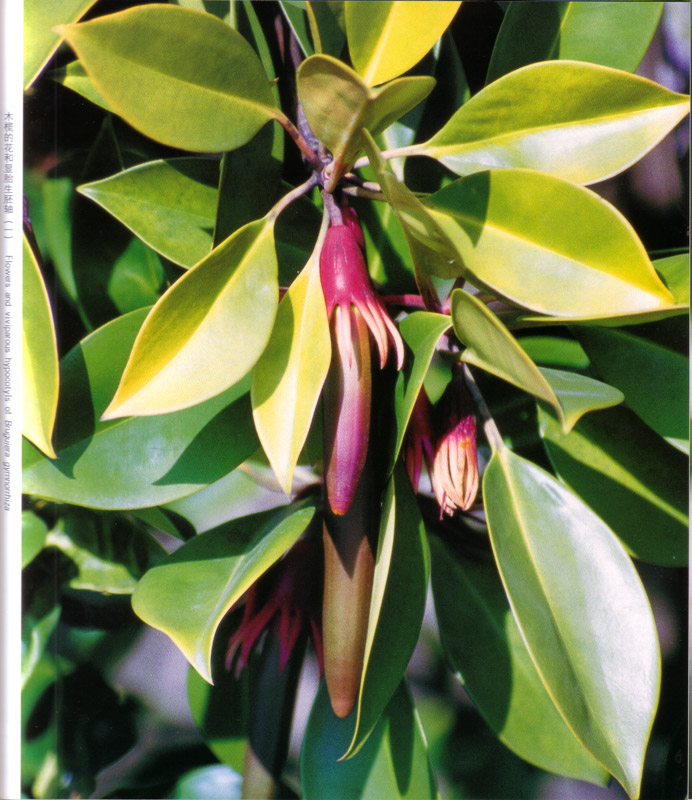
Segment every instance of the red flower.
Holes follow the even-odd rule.
[[[364,466],[369,435],[372,384],[370,354],[370,334],[374,338],[379,354],[380,369],[384,367],[388,359],[390,343],[394,346],[398,370],[403,365],[404,347],[401,336],[371,284],[363,254],[353,229],[358,220],[347,214],[348,224],[331,226],[327,233],[320,257],[320,274],[328,316],[331,321],[333,350],[331,370],[325,385],[325,451],[327,496],[333,514],[343,515],[349,508]]]
[[[310,637],[322,672],[323,668],[323,657],[320,612],[321,598],[319,590],[321,583],[315,579],[323,573],[317,561],[321,553],[316,540],[303,539],[298,542],[247,591],[242,621],[229,641],[225,664],[230,670],[236,651],[240,648],[235,670],[236,677],[246,667],[251,651],[265,631],[278,637],[280,645],[279,670],[283,670],[300,635],[305,630]]]
[[[433,473],[433,463],[435,452],[435,436],[432,421],[432,406],[425,392],[422,388],[416,400],[411,416],[407,430],[403,448],[403,457],[414,492],[418,492],[420,477],[424,461],[431,480]]]

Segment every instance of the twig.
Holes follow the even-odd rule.
[[[472,396],[475,405],[483,421],[483,425],[486,437],[494,452],[506,448],[503,440],[494,420],[471,372],[467,364],[463,363],[463,372],[466,384]]]

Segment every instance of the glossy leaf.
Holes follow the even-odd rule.
[[[352,730],[350,718],[340,719],[333,714],[324,681],[313,704],[303,742],[300,761],[301,782],[305,800],[338,800],[414,798],[418,800],[438,797],[424,737],[407,684],[402,682],[364,746],[356,756],[345,761],[338,761],[348,746]]]
[[[632,798],[638,797],[644,755],[658,700],[660,673],[660,655],[653,616],[645,592],[627,554],[604,522],[548,473],[502,446],[494,452],[483,478],[483,493],[491,541],[507,596],[534,663],[551,697],[577,738],[623,785]]]
[[[211,250],[218,192],[219,168],[217,160],[197,158],[174,158],[143,163],[108,178],[79,186],[77,191],[93,200],[118,219],[149,246],[175,263],[188,268],[202,259]]]
[[[575,370],[586,370],[589,365],[589,358],[579,343],[574,340],[556,336],[531,335],[521,337],[518,341],[521,346],[535,362],[548,365],[557,368],[567,368]]]
[[[401,681],[418,640],[425,610],[428,581],[428,556],[425,528],[405,470],[401,466],[390,481],[383,504],[364,658],[363,671],[356,710],[356,722],[352,740],[343,758],[350,758],[360,751]]]
[[[465,175],[491,168],[527,168],[539,170],[583,185],[603,180],[624,170],[656,145],[689,111],[689,97],[670,91],[646,79],[606,67],[575,61],[550,61],[525,66],[493,82],[460,108],[442,129],[426,142],[407,148],[408,154],[427,155],[437,159],[454,172]]]
[[[396,438],[392,457],[390,461],[390,470],[393,469],[401,449],[408,424],[417,398],[420,392],[439,339],[452,326],[449,316],[427,312],[414,312],[401,321],[399,329],[402,337],[414,354],[413,363],[408,377],[403,372],[399,373],[395,390],[395,400]]]
[[[314,513],[314,506],[303,503],[281,512],[266,512],[234,521],[196,537],[171,554],[159,565],[148,571],[140,582],[133,596],[133,609],[146,623],[166,633],[205,680],[211,682],[211,651],[215,633],[224,616],[257,579],[290,548],[307,527]]]
[[[563,429],[567,432],[572,429],[579,419],[587,412],[607,408],[621,403],[624,397],[621,391],[614,387],[584,375],[567,371],[542,367],[538,370],[548,382],[557,397],[565,422]]]
[[[157,254],[139,239],[134,237],[114,263],[108,282],[108,295],[121,315],[151,305],[158,301],[164,280],[164,268]]]
[[[521,346],[489,308],[474,296],[462,290],[455,290],[452,295],[452,318],[457,336],[467,346],[460,357],[463,361],[486,370],[549,404],[559,417],[564,433],[568,432],[582,415],[588,411],[614,405],[622,401],[623,395],[619,390],[588,377],[569,372],[545,368],[539,369]]]
[[[636,70],[650,43],[660,19],[663,3],[653,2],[624,3],[598,2],[564,2],[542,3],[511,2],[506,12],[493,49],[487,77],[487,84],[503,75],[533,62],[560,59],[590,62],[631,72]]]
[[[105,594],[131,594],[145,570],[164,556],[166,551],[147,533],[129,526],[122,520],[77,512],[73,512],[58,520],[57,524],[48,534],[44,545],[59,549],[74,564],[75,572],[69,579],[69,586],[74,589],[98,592]]]
[[[279,0],[279,5],[302,52],[305,57],[309,57],[315,53],[315,49],[311,40],[308,25],[305,9],[285,0]]]
[[[52,436],[58,400],[59,380],[57,349],[53,319],[49,300],[37,260],[27,240],[23,237],[22,311],[22,434],[52,459],[56,457],[52,442]]]
[[[578,336],[598,373],[609,383],[617,387],[624,393],[626,404],[649,426],[672,445],[689,455],[689,432],[690,420],[688,396],[689,384],[689,362],[686,357],[668,348],[630,333],[594,328],[578,329]]]
[[[75,60],[53,73],[53,78],[67,88],[68,88],[80,95],[92,103],[99,106],[108,112],[112,112],[112,108],[96,88],[79,60]]]
[[[315,55],[302,62],[297,75],[298,91],[308,122],[316,135],[332,153],[334,160],[329,168],[329,188],[333,187],[341,176],[350,169],[362,149],[361,130],[366,127],[374,137],[424,99],[434,87],[434,79],[426,76],[400,78],[378,89],[370,89],[355,72],[341,61],[327,55]]]
[[[226,670],[215,672],[213,686],[204,680],[194,668],[190,667],[187,676],[187,697],[192,717],[207,745],[214,754],[222,763],[242,772],[246,745],[247,684],[244,673],[237,679],[232,671]]]
[[[211,15],[176,6],[150,5],[130,9],[77,25],[64,26],[60,31],[77,54],[97,90],[120,116],[145,135],[170,146],[199,152],[232,150],[250,140],[266,122],[276,117],[277,112],[268,81],[258,57],[245,39],[222,21]]]
[[[418,63],[437,41],[451,22],[461,3],[448,0],[437,2],[415,0],[379,2],[374,5],[366,0],[352,0],[345,5],[346,32],[351,58],[356,70],[367,85],[372,86],[383,83],[399,76]]]
[[[62,37],[54,30],[55,26],[77,21],[97,0],[56,0],[47,6],[40,3],[28,2],[24,10],[23,71],[23,86],[25,90],[31,86],[59,46]]]
[[[681,304],[689,304],[690,280],[690,259],[689,252],[677,255],[657,259],[652,262],[656,270],[661,274],[666,285],[673,296],[676,303]]]
[[[684,566],[688,560],[688,491],[686,459],[682,454],[674,451],[625,407],[611,409],[587,416],[567,435],[562,434],[554,417],[547,409],[539,407],[538,417],[541,436],[554,469],[562,481],[584,500],[617,535],[630,554],[644,561],[669,566]]]
[[[457,277],[463,273],[464,269],[456,244],[448,235],[434,214],[410,191],[406,185],[395,177],[382,157],[369,131],[363,131],[363,142],[372,168],[387,200],[393,209],[402,227],[413,260],[415,276],[419,291],[430,306],[438,304],[435,290],[432,283],[432,275],[445,278]]]
[[[184,411],[160,416],[133,418],[105,423],[98,420],[116,386],[136,335],[146,315],[144,310],[118,318],[90,335],[64,358],[61,365],[62,394],[59,406],[56,447],[59,458],[54,463],[28,444],[23,453],[23,487],[25,492],[59,501],[98,508],[133,509],[165,503],[192,493],[227,474],[247,458],[259,446],[251,419],[247,382],[205,403]]]
[[[311,32],[316,46],[316,52],[331,55],[337,58],[341,56],[346,40],[346,35],[343,29],[345,25],[345,18],[344,6],[342,2],[324,2],[312,0],[306,0],[305,5]]]
[[[31,511],[27,510],[21,511],[22,537],[22,569],[30,563],[43,548],[48,531],[48,527],[42,519]]]
[[[273,239],[273,219],[266,218],[247,224],[233,234],[175,283],[152,309],[137,337],[117,391],[102,419],[126,416],[162,414],[195,405],[224,391],[244,377],[254,365],[268,342],[278,305],[277,265]]]
[[[253,371],[251,392],[254,421],[260,440],[283,490],[290,495],[293,473],[302,448],[305,443],[331,360],[331,343],[324,296],[321,288],[318,247],[298,277],[291,285],[280,304],[270,340]]]
[[[478,710],[502,742],[522,758],[546,770],[578,779],[606,785],[610,776],[576,739],[561,716],[541,681],[512,614],[494,564],[479,554],[467,555],[431,536],[432,586],[442,646],[451,666],[455,670]]]
[[[672,297],[656,274],[636,233],[617,210],[591,191],[545,174],[526,170],[491,170],[460,179],[432,195],[425,204],[455,245],[467,271],[482,285],[517,305],[545,314],[566,317],[630,314],[663,309],[672,302]]]

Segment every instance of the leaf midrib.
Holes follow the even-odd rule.
[[[161,76],[165,81],[169,81],[173,84],[191,88],[194,91],[210,95],[218,102],[219,97],[225,101],[232,100],[253,110],[261,112],[268,120],[276,117],[277,111],[274,107],[234,94],[217,89],[210,88],[194,82],[166,72],[132,58],[128,58],[117,52],[111,51],[114,61],[127,65],[132,64],[140,71],[156,76]],[[104,97],[110,101],[108,94],[104,92],[99,80],[94,75],[88,75]],[[113,106],[119,106],[119,102]]]
[[[452,155],[485,148],[486,143],[495,144],[501,144],[507,139],[524,137],[549,131],[571,128],[597,127],[622,120],[648,115],[669,110],[677,106],[688,106],[682,101],[678,101],[649,107],[644,110],[639,109],[632,111],[593,117],[587,117],[571,121],[518,128],[507,132],[455,144],[437,144],[435,140],[437,135],[441,138],[441,132],[426,142],[411,146],[411,150],[424,153],[435,153],[441,155]]]
[[[652,293],[650,289],[639,284],[630,282],[620,276],[603,268],[580,261],[573,257],[531,239],[523,237],[512,231],[502,228],[488,220],[480,222],[477,217],[471,216],[455,209],[453,210],[445,206],[434,203],[428,203],[428,207],[434,211],[455,220],[468,223],[481,230],[490,230],[496,235],[519,241],[546,253],[553,255],[596,273],[606,275],[624,285],[633,288],[662,302],[664,298]]]

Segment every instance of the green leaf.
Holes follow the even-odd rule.
[[[458,675],[478,710],[502,742],[522,758],[546,770],[574,778],[604,785],[608,782],[608,773],[584,748],[574,736],[559,713],[541,681],[512,614],[494,564],[479,554],[470,553],[463,558],[461,551],[433,536],[430,540],[432,567],[432,586],[442,646],[452,668]]]
[[[244,672],[238,680],[231,671],[225,669],[213,672],[215,684],[211,685],[190,666],[187,677],[187,694],[191,715],[207,745],[218,759],[235,770],[242,772],[246,747],[247,690]]]
[[[54,631],[59,619],[61,611],[60,607],[56,605],[44,616],[37,620],[28,614],[24,616],[22,624],[21,657],[21,686],[23,691],[35,673],[39,673],[39,664],[45,651],[48,640]],[[23,694],[23,702],[27,699]]]
[[[403,230],[413,261],[415,277],[420,293],[432,306],[438,301],[432,283],[432,274],[448,279],[463,274],[463,267],[456,244],[446,233],[443,226],[423,203],[390,171],[369,131],[364,130],[362,135],[365,148],[372,168],[388,202],[394,210]]]
[[[61,31],[78,56],[97,90],[120,116],[145,135],[170,146],[199,152],[232,150],[250,140],[263,125],[278,114],[267,78],[257,54],[243,37],[215,16],[176,6],[149,5],[133,8],[77,25],[64,26]]]
[[[165,503],[190,494],[227,474],[248,457],[259,445],[254,430],[246,382],[207,402],[181,412],[152,417],[138,417],[106,423],[98,421],[116,386],[136,335],[145,316],[145,309],[117,319],[90,335],[64,358],[61,365],[62,392],[59,406],[56,447],[59,459],[52,462],[27,443],[23,455],[23,487],[26,492],[58,501],[99,508],[132,509]]]
[[[329,326],[321,284],[319,263],[320,243],[301,273],[291,285],[280,304],[270,340],[253,371],[251,395],[255,425],[262,445],[283,490],[290,495],[293,473],[302,448],[305,443],[331,360],[331,347]]]
[[[66,87],[80,95],[89,101],[109,112],[114,111],[96,88],[79,60],[76,60],[50,74],[52,78]]]
[[[644,422],[676,448],[689,455],[689,430],[690,420],[688,396],[689,388],[689,362],[686,357],[673,350],[630,333],[594,328],[574,329],[598,373],[609,383],[619,388],[624,394],[626,403]]]
[[[133,237],[123,252],[114,263],[108,282],[108,294],[118,311],[122,314],[152,305],[158,300],[164,279],[164,268],[157,254],[139,239]]]
[[[22,278],[23,283],[22,304],[22,434],[52,459],[56,457],[52,442],[52,436],[58,400],[59,386],[59,376],[57,350],[54,325],[48,296],[37,260],[27,240],[23,237],[22,259],[23,263]]]
[[[462,290],[455,290],[452,294],[452,318],[456,334],[467,347],[462,353],[461,360],[487,371],[529,393],[552,406],[559,418],[566,434],[585,412],[617,404],[623,400],[622,393],[612,387],[587,377],[564,371],[538,368],[525,351],[488,307],[474,296]]]
[[[397,79],[378,89],[370,89],[351,68],[331,56],[315,55],[303,61],[297,75],[299,96],[309,123],[315,134],[332,153],[334,160],[330,166],[327,187],[331,189],[343,174],[350,169],[362,149],[361,130],[366,127],[374,137],[384,130],[393,122],[419,103],[429,94],[435,83],[434,78],[423,76]]]
[[[606,67],[575,61],[551,61],[526,66],[503,77],[486,87],[460,108],[442,129],[426,142],[407,148],[407,154],[427,155],[438,160],[460,176],[496,167],[536,169],[583,185],[603,180],[624,170],[656,145],[689,111],[689,97],[670,91],[646,79]]]
[[[46,547],[56,547],[73,562],[77,572],[69,578],[69,586],[74,589],[92,591],[107,594],[132,594],[139,579],[147,568],[165,555],[165,551],[153,538],[143,531],[133,527],[127,528],[123,520],[77,511],[64,516],[48,534],[45,543]]]
[[[43,548],[48,531],[48,527],[43,520],[31,511],[27,510],[21,511],[22,535],[22,569],[30,563]]]
[[[590,190],[542,173],[525,170],[491,170],[460,179],[431,195],[425,205],[454,242],[465,267],[477,282],[510,302],[540,313],[566,317],[630,314],[645,311],[657,311],[669,305],[673,299],[656,274],[637,235],[621,214]]]
[[[360,751],[401,682],[418,639],[425,610],[428,581],[428,556],[425,529],[405,469],[400,465],[388,485],[382,511],[362,675],[357,705],[356,721],[352,740],[343,758],[351,758]]]
[[[138,165],[105,179],[81,185],[77,190],[97,203],[119,220],[144,242],[173,262],[185,267],[191,267],[211,251],[218,193],[219,167],[217,160],[198,158],[173,158],[153,161]]]
[[[531,358],[536,362],[550,365],[557,368],[565,367],[576,370],[586,370],[590,364],[589,359],[579,342],[559,336],[530,335],[521,337],[518,342]]]
[[[301,783],[306,800],[376,800],[402,798],[421,800],[438,797],[425,740],[407,684],[402,682],[364,746],[357,755],[346,761],[338,761],[347,747],[352,733],[350,718],[339,719],[333,713],[324,681],[312,706],[303,742],[300,761]]]
[[[529,652],[551,697],[577,738],[622,784],[632,799],[639,796],[643,759],[658,700],[660,673],[660,655],[653,616],[644,590],[631,561],[611,530],[581,501],[546,472],[503,447],[494,452],[483,478],[483,493],[491,541],[506,592]]]
[[[23,86],[25,90],[31,86],[60,44],[61,36],[54,30],[55,26],[70,22],[76,22],[97,0],[56,0],[47,6],[40,3],[28,2],[24,10],[23,67]]]
[[[316,44],[317,52],[333,56],[337,58],[341,56],[346,41],[345,24],[345,13],[342,1],[337,3],[306,0],[305,6],[310,24],[310,29]],[[336,7],[340,7],[340,12]]]
[[[565,422],[563,428],[565,433],[572,429],[579,419],[587,412],[607,408],[621,403],[624,397],[621,391],[609,385],[589,377],[572,372],[541,367],[539,371],[548,382],[557,397]]]
[[[206,400],[224,391],[245,376],[258,360],[270,337],[278,303],[277,263],[273,240],[273,219],[267,217],[248,224],[234,233],[174,284],[153,308],[138,335],[115,396],[102,416],[104,420],[130,415],[160,414],[182,409]]]
[[[390,472],[393,468],[399,455],[409,421],[417,398],[420,392],[437,344],[440,338],[451,327],[451,319],[445,315],[428,312],[414,312],[400,322],[399,330],[404,340],[415,356],[408,377],[401,371],[398,376],[395,391],[395,415],[397,435],[392,456],[390,460]]]
[[[511,2],[505,14],[494,46],[488,71],[487,84],[503,75],[533,62],[557,59],[590,62],[634,73],[645,53],[658,24],[664,3],[654,2],[623,3],[601,2],[564,2],[542,3]]]
[[[304,56],[308,57],[314,54],[315,50],[312,43],[309,32],[305,9],[285,0],[279,0],[279,5]]]
[[[657,259],[652,262],[654,267],[662,277],[667,287],[672,294],[676,303],[689,305],[690,277],[690,259],[689,252],[677,255]]]
[[[307,527],[314,514],[314,506],[304,502],[278,512],[264,512],[232,521],[218,528],[199,535],[172,553],[160,564],[147,572],[140,582],[133,596],[133,609],[143,621],[167,634],[204,679],[211,683],[211,657],[214,635],[225,615],[258,578],[290,548]]]
[[[568,435],[562,434],[556,419],[547,409],[539,407],[538,417],[541,436],[554,469],[562,481],[584,500],[617,535],[630,554],[641,560],[666,566],[683,566],[688,562],[688,472],[685,456],[673,450],[626,408],[620,407],[591,415],[580,421]]]
[[[380,2],[374,5],[366,0],[352,0],[345,5],[346,32],[351,58],[356,70],[367,85],[372,86],[383,83],[404,73],[423,58],[445,31],[460,6],[461,2],[435,2],[415,0]]]

